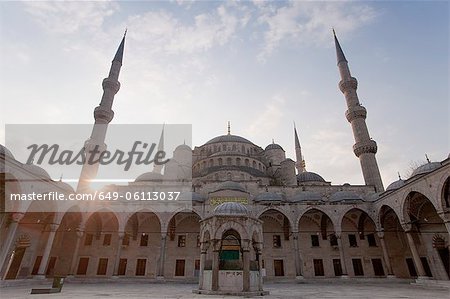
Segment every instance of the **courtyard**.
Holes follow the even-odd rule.
[[[431,298],[449,298],[449,288],[415,285],[405,281],[384,283],[380,282],[362,281],[355,282],[325,281],[319,282],[315,281],[306,283],[266,283],[264,287],[271,294],[262,298],[353,298]],[[33,282],[26,285],[17,285],[0,288],[1,298],[32,298],[36,299],[45,298],[100,298],[104,297],[113,298],[228,298],[240,298],[242,297],[201,295],[191,293],[198,286],[194,284],[172,283],[150,283],[127,281],[114,283],[110,281],[94,283],[66,282],[61,293],[41,295],[30,295],[31,288],[43,288],[51,285],[51,283],[45,284],[37,282]]]

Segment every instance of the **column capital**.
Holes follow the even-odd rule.
[[[118,235],[119,240],[121,240],[125,237],[126,233],[127,232],[121,231],[120,232],[119,230]]]
[[[377,232],[378,237],[381,239],[383,239],[385,234],[384,230],[381,230]]]
[[[56,232],[58,229],[60,224],[58,223],[50,223],[49,226],[50,232]]]

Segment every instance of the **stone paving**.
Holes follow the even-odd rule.
[[[45,299],[52,298],[75,298],[79,299],[92,298],[172,298],[200,298],[204,299],[213,298],[240,298],[242,297],[200,295],[191,293],[197,284],[164,283],[166,284],[126,283],[115,282],[88,284],[66,282],[61,293],[56,294],[38,295],[30,295],[30,291],[32,287],[43,288],[43,285],[30,283],[29,285],[13,286],[0,288],[0,298],[4,299],[21,298]],[[269,296],[257,297],[266,299],[275,298],[356,298],[360,299],[365,298],[428,298],[450,298],[450,293],[448,289],[414,285],[406,283],[391,283],[387,284],[379,283],[332,283],[320,282],[318,283],[306,283],[302,284],[292,283],[271,283],[265,284],[265,290],[271,291]]]

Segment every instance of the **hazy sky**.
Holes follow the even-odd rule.
[[[359,81],[358,93],[361,101],[368,111],[367,122],[371,136],[378,144],[378,161],[385,186],[397,178],[397,170],[406,177],[412,164],[425,161],[425,152],[433,161],[446,159],[449,150],[449,2],[393,2],[205,2],[178,1],[166,2],[0,2],[0,39],[1,143],[4,143],[5,123],[93,123],[93,110],[98,104],[102,95],[101,81],[108,73],[110,64],[124,31],[128,27],[123,66],[120,77],[121,89],[115,98],[113,123],[189,123],[193,125],[193,145],[200,145],[218,135],[226,134],[227,120],[231,121],[232,134],[240,135],[265,148],[273,139],[285,149],[288,157],[294,158],[293,120],[297,124],[307,168],[335,184],[345,183],[362,184],[363,180],[358,160],[352,152],[353,138],[351,129],[344,115],[346,108],[344,97],[337,87],[339,80],[331,28],[335,28],[353,74]]]

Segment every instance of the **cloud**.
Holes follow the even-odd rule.
[[[257,6],[261,13],[257,21],[268,28],[263,34],[264,43],[261,51],[258,56],[259,61],[263,61],[275,51],[283,42],[296,44],[300,43],[316,45],[322,45],[329,37],[331,33],[330,30],[334,26],[341,34],[350,32],[368,23],[374,19],[376,15],[375,10],[369,6],[365,4],[342,2],[313,2],[293,1],[284,6],[278,7],[263,5],[258,2]]]
[[[271,133],[273,137],[278,135],[277,129],[283,117],[283,112],[285,100],[282,96],[276,94],[270,101],[266,103],[263,109],[255,119],[255,120],[250,123],[248,129],[245,131],[248,136],[253,136],[253,138],[264,137],[268,137]]]
[[[34,17],[36,21],[46,28],[48,31],[63,34],[69,34],[77,32],[81,30],[94,31],[101,27],[106,17],[113,15],[119,8],[119,4],[108,1],[81,1],[83,2],[71,1],[68,2],[64,1],[59,2],[41,1],[31,1],[29,2],[24,2],[25,10]]]

